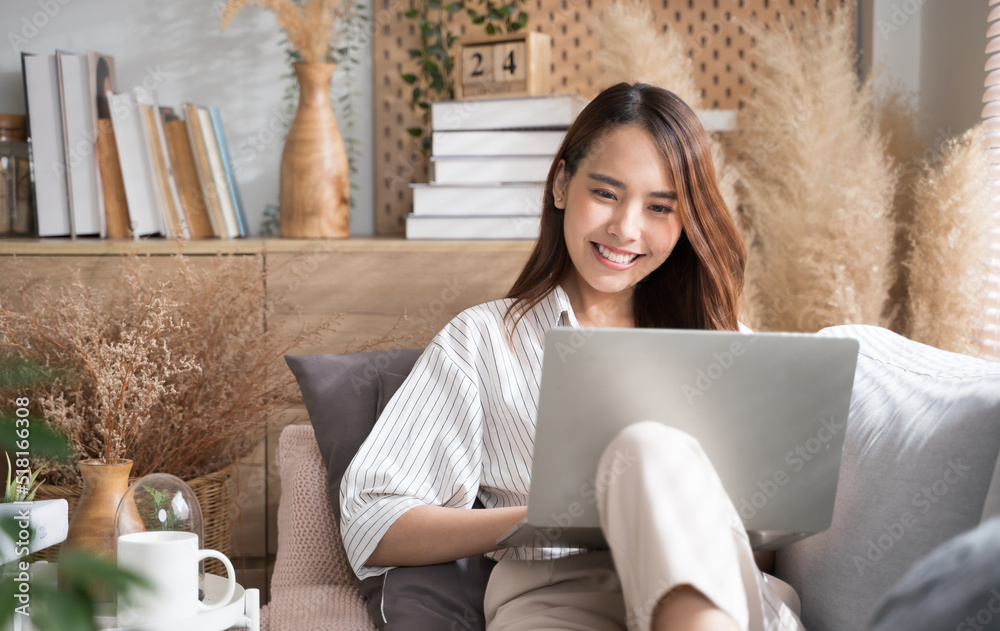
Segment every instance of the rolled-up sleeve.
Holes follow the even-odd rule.
[[[410,374],[389,402],[372,431],[349,465],[341,484],[341,534],[350,564],[359,578],[381,575],[390,567],[363,565],[392,524],[406,511],[421,504],[467,508],[473,505],[479,486],[482,465],[483,413],[478,384],[440,344],[434,341],[418,359]]]

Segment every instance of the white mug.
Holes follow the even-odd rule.
[[[198,534],[174,531],[147,531],[119,536],[117,544],[117,566],[144,576],[152,585],[152,589],[134,588],[118,598],[118,625],[128,626],[159,622],[172,622],[193,618],[200,613],[217,609],[228,604],[234,593],[236,584],[234,569],[229,559],[217,550],[198,550]],[[224,597],[216,604],[209,606],[199,601],[199,562],[206,558],[216,558],[225,565],[228,576],[228,586]]]

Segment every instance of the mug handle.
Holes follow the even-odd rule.
[[[226,592],[223,598],[217,603],[213,605],[206,605],[202,602],[198,603],[199,612],[206,612],[215,610],[229,604],[232,597],[235,591],[236,582],[234,569],[229,559],[223,553],[213,550],[204,549],[199,551],[197,559],[199,562],[208,558],[214,558],[222,562],[226,568],[228,583]]]

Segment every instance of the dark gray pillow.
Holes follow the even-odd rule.
[[[298,382],[327,472],[327,482],[332,506],[338,525],[340,520],[339,487],[347,467],[373,427],[381,411],[379,407],[381,383],[378,372],[386,371],[400,375],[408,374],[423,349],[401,349],[397,350],[363,353],[311,355],[303,356],[285,355],[285,359]]]
[[[880,598],[918,561],[939,545],[978,526],[995,505],[996,483],[991,486],[1000,450],[1000,364],[948,352],[917,343],[882,328],[856,325],[826,328],[819,334],[859,339],[860,348],[847,427],[832,528],[778,551],[775,574],[796,588],[802,603],[802,621],[811,631],[837,631],[865,628]]]
[[[286,361],[297,379],[327,472],[327,483],[335,518],[340,521],[339,487],[346,468],[372,429],[383,409],[403,382],[422,351],[418,349],[335,355],[285,356]],[[435,631],[443,629],[484,630],[483,600],[490,573],[495,563],[481,555],[449,563],[427,566],[393,568],[381,576],[359,580],[352,574],[355,584],[366,600],[370,616],[380,631]]]
[[[992,518],[978,527],[943,544],[909,570],[881,601],[876,611],[868,631],[936,631],[958,629],[1000,631],[1000,518]]]

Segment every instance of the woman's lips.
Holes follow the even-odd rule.
[[[591,242],[592,250],[599,262],[608,267],[615,270],[624,270],[633,267],[636,263],[643,255],[618,250],[595,242]],[[612,260],[609,256],[613,257],[618,260]]]

